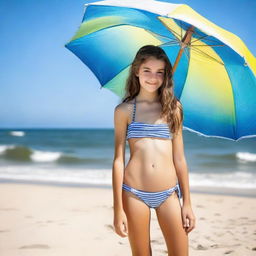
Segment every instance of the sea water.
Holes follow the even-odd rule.
[[[0,132],[0,182],[27,182],[78,185],[103,186],[111,186],[111,177],[112,165],[114,154],[114,129],[2,129]],[[256,138],[250,138],[237,141],[233,141],[225,139],[200,136],[190,131],[183,130],[184,151],[189,172],[190,188],[202,188],[215,190],[224,189],[256,190]],[[130,156],[128,144],[127,142],[125,157],[127,165]]]

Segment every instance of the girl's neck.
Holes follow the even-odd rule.
[[[136,98],[136,102],[146,102],[150,103],[159,102],[159,96],[157,95],[149,95],[151,96],[145,95],[137,95]]]

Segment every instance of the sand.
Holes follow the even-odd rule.
[[[0,189],[0,256],[74,256],[126,256],[131,255],[128,239],[122,238],[115,234],[112,228],[112,189],[102,188],[64,187],[58,186],[2,183]],[[228,255],[247,256],[256,255],[256,198],[234,196],[191,193],[193,209],[197,219],[196,229],[189,234],[190,256],[198,256],[205,255],[209,256]],[[152,209],[151,234],[153,256],[160,256],[167,255],[164,240],[156,219],[155,212]]]

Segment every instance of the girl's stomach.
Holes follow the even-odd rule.
[[[172,153],[172,140],[164,140],[148,138],[141,138],[139,139],[134,139],[130,143],[130,147],[131,153],[130,158],[125,168],[124,177],[124,183],[134,188],[146,191],[153,191],[151,192],[161,191],[169,188],[173,186],[177,183],[177,179],[176,172],[173,162]]]

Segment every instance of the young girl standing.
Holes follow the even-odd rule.
[[[114,227],[117,234],[123,237],[128,236],[133,256],[147,256],[152,255],[150,243],[150,207],[155,209],[158,221],[167,245],[169,256],[188,256],[188,234],[195,226],[195,218],[191,206],[188,173],[183,147],[182,127],[183,117],[182,104],[175,98],[172,79],[172,67],[166,54],[160,47],[148,45],[143,47],[138,51],[132,64],[126,86],[126,94],[122,103],[116,106],[114,115],[115,137],[115,152],[113,164],[113,174],[112,178],[114,205]],[[128,140],[130,149],[130,159],[125,167],[125,150],[126,140]],[[182,206],[179,200],[183,199]]]

